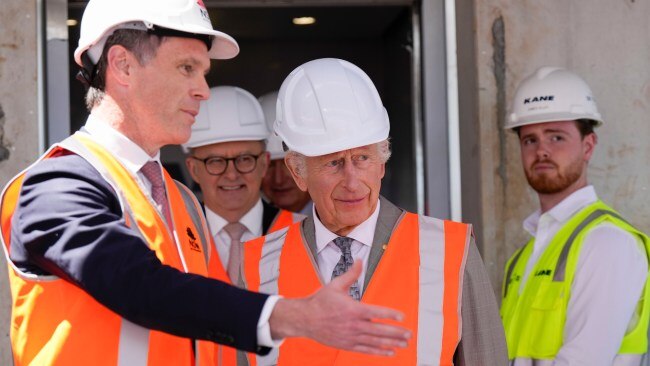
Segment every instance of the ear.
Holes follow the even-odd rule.
[[[598,141],[598,138],[595,132],[593,132],[583,138],[582,143],[584,158],[584,162],[589,162],[594,151],[596,145]]]
[[[138,61],[133,54],[124,47],[120,45],[114,45],[108,50],[107,59],[107,68],[106,70],[107,80],[109,76],[119,84],[126,86],[130,84],[130,79],[133,73],[133,64]]]
[[[295,162],[291,157],[292,156],[288,155],[286,156],[285,157],[285,163],[287,167],[290,172],[293,179],[296,184],[301,191],[306,192],[307,190],[307,186],[305,178],[298,174],[296,167]]]
[[[198,174],[196,171],[198,161],[189,156],[187,156],[185,161],[186,167],[192,178],[198,185],[199,182],[198,178]]]

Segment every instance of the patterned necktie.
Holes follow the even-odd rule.
[[[157,161],[148,161],[140,170],[152,186],[152,198],[159,206],[160,210],[161,210],[168,225],[172,224],[169,205],[166,194],[165,187],[160,166]]]
[[[244,283],[241,278],[241,267],[243,260],[243,246],[240,240],[242,235],[246,229],[244,225],[238,222],[227,224],[224,229],[231,239],[228,262],[227,265],[227,272],[233,284],[243,288]]]
[[[346,237],[338,237],[333,241],[336,246],[341,250],[341,256],[332,273],[331,280],[337,277],[348,271],[348,270],[352,265],[354,261],[351,254],[351,246],[353,239]],[[357,280],[350,286],[349,293],[352,298],[356,300],[360,300],[360,290],[359,285]]]

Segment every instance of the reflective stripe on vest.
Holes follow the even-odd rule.
[[[464,224],[439,220],[409,213],[405,213],[394,230],[390,240],[385,246],[385,251],[362,297],[361,302],[399,309],[405,314],[404,326],[411,330],[413,337],[407,349],[398,350],[394,357],[382,357],[337,350],[304,338],[287,339],[279,349],[275,349],[268,356],[256,356],[258,365],[351,365],[453,365],[453,356],[461,336],[460,300],[466,255],[471,237],[471,226]],[[302,236],[301,224],[297,223],[282,231],[249,242],[245,249],[245,274],[250,289],[292,297],[302,297],[312,294],[322,286],[316,262]]]
[[[20,272],[10,261],[10,282],[13,300],[11,337],[15,364],[34,364],[154,365],[167,364],[191,365],[193,359],[197,365],[213,364],[214,352],[210,342],[198,342],[196,358],[190,340],[143,328],[127,321],[98,303],[93,298],[73,284],[53,276],[36,276]],[[164,176],[167,188],[175,230],[167,230],[164,221],[140,187],[138,181],[105,150],[83,133],[79,133],[52,147],[41,159],[52,158],[60,154],[70,152],[80,155],[98,170],[117,193],[127,225],[141,236],[162,262],[188,272],[206,275],[210,250],[205,222],[200,214],[200,207],[188,192],[176,185],[166,172]],[[9,253],[11,221],[26,170],[11,181],[3,193],[0,210],[3,246],[8,259]]]
[[[296,222],[303,220],[305,216],[301,214],[289,211],[282,209],[280,209],[276,215],[266,234],[270,234],[279,230],[287,227]]]
[[[248,353],[242,351],[238,351],[230,347],[221,345],[217,345],[217,352],[219,360],[217,365],[248,366],[256,366],[257,362],[256,354]],[[303,220],[306,216],[286,210],[280,209],[274,219],[268,230],[267,234],[275,233],[295,223]],[[214,278],[230,282],[225,271],[222,272],[225,277],[214,276]],[[220,262],[219,264],[222,269],[223,267]],[[247,247],[248,243],[244,245]],[[248,288],[247,284],[244,286]]]
[[[502,301],[501,314],[504,324],[510,359],[518,358],[543,359],[553,359],[562,345],[563,333],[568,303],[571,295],[571,288],[584,238],[590,229],[603,222],[608,222],[640,238],[645,247],[646,255],[650,252],[650,241],[647,236],[631,226],[616,212],[599,200],[577,213],[558,231],[542,254],[530,273],[524,289],[520,291],[521,281],[534,244],[534,238],[525,246],[516,252],[506,265],[506,275],[502,289]],[[640,299],[636,312],[638,320],[634,328],[624,336],[618,354],[646,354],[648,340],[647,336],[649,315],[648,302],[642,300],[650,297],[650,287],[647,280],[643,295]]]

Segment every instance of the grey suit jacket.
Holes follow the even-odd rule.
[[[461,309],[462,323],[462,333],[461,340],[454,357],[455,365],[477,366],[482,365],[489,366],[508,365],[508,360],[504,332],[496,300],[485,268],[473,238],[467,256],[463,284]],[[384,198],[380,197],[380,210],[368,261],[363,290],[369,282],[383,254],[383,245],[388,243],[394,229],[405,212]],[[314,221],[310,215],[302,223],[301,227],[303,236],[311,252],[313,258],[317,258]]]

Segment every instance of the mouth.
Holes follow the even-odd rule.
[[[241,184],[239,185],[224,185],[218,186],[219,189],[224,191],[231,192],[241,190],[245,188],[245,185]]]
[[[186,113],[192,117],[194,119],[198,114],[198,110],[184,109],[182,109],[182,112]]]
[[[272,190],[273,192],[281,194],[289,192],[292,189],[289,187],[286,187],[282,188],[273,188]]]
[[[557,168],[556,164],[551,161],[547,160],[543,161],[539,161],[534,163],[531,168],[535,171],[544,171],[557,169]]]
[[[345,205],[354,205],[362,202],[366,199],[365,195],[364,197],[358,198],[353,198],[337,199],[335,200]]]

